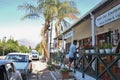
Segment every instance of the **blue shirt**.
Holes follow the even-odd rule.
[[[74,53],[76,52],[76,46],[73,44],[71,44],[69,52],[69,57],[72,58],[74,57]]]

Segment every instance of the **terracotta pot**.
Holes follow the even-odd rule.
[[[69,78],[69,72],[61,72],[61,75],[63,79],[65,79]]]

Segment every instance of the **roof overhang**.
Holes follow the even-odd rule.
[[[104,0],[102,1],[97,5],[89,11],[87,13],[81,17],[80,18],[79,20],[72,25],[67,29],[61,33],[61,34],[54,38],[54,39],[58,39],[56,38],[61,39],[62,39],[62,35],[63,35],[70,31],[71,30],[73,30],[71,29],[77,26],[75,25],[77,25],[85,20],[89,18],[91,13],[93,14],[97,12],[101,9],[108,4],[114,0]]]

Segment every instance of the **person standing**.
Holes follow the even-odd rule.
[[[72,63],[75,59],[76,54],[76,50],[77,40],[74,40],[70,47],[69,52],[69,70],[70,68]]]

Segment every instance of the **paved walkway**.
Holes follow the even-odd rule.
[[[37,74],[38,76],[38,80],[76,80],[75,77],[72,76],[68,79],[62,79],[61,75],[59,70],[51,71],[47,69],[47,64],[45,63],[41,63],[42,68]]]
[[[47,63],[42,63],[40,64],[41,68],[37,74],[38,76],[37,75],[38,80],[62,80],[61,78],[61,74],[60,76],[56,71],[51,71],[47,69]],[[59,78],[60,79],[58,79],[58,78]]]
[[[46,71],[42,71],[38,73],[38,80],[55,80],[51,74],[52,73],[48,70],[44,70]]]

